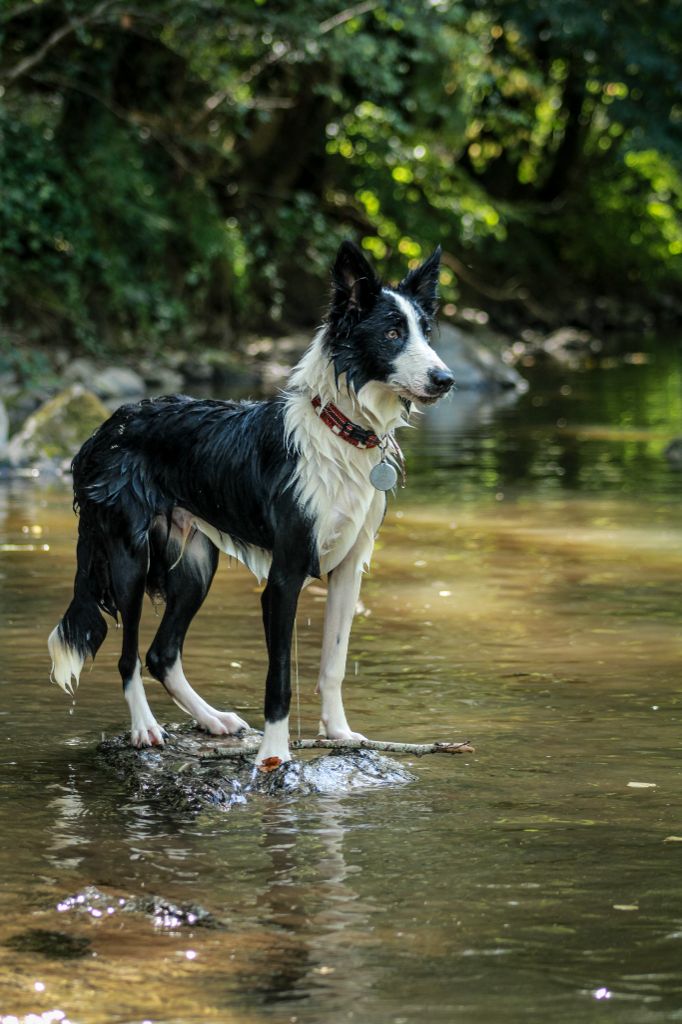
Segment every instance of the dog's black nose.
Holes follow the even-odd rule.
[[[445,395],[451,389],[455,382],[453,374],[446,368],[434,368],[429,371],[429,381],[430,389],[434,394]]]

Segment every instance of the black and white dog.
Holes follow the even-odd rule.
[[[210,401],[171,396],[120,407],[83,446],[73,461],[74,505],[80,514],[74,598],[49,639],[53,680],[71,694],[88,655],[94,657],[108,630],[101,611],[122,619],[123,635],[119,668],[131,717],[131,743],[138,747],[163,743],[164,735],[147,702],[138,651],[138,630],[145,591],[166,601],[164,616],[145,660],[149,671],[200,726],[214,734],[235,733],[247,725],[237,714],[215,710],[189,685],[181,661],[185,635],[213,580],[220,549],[236,557],[267,584],[262,595],[262,610],[269,663],[265,687],[265,730],[257,757],[289,760],[290,650],[299,593],[308,580],[328,573],[328,592],[319,682],[322,733],[331,739],[359,738],[349,727],[341,696],[350,630],[364,571],[385,512],[386,491],[396,480],[390,452],[399,453],[392,431],[406,422],[412,403],[432,403],[450,391],[454,378],[428,342],[436,310],[440,249],[394,288],[383,286],[357,246],[343,242],[334,263],[331,305],[327,319],[294,371],[283,395],[261,402]]]

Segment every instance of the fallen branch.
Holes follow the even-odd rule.
[[[321,738],[293,740],[291,744],[291,750],[329,749],[334,750],[368,750],[413,755],[419,757],[430,754],[450,754],[473,753],[475,748],[466,741],[455,743],[447,741],[439,741],[431,743],[409,743],[363,739],[364,740],[334,740]],[[230,759],[257,752],[260,745],[260,737],[253,737],[237,743],[231,748],[216,748],[214,753],[199,756],[201,761],[208,761]]]
[[[466,741],[455,743],[446,741],[418,744],[389,741],[369,740],[332,740],[319,737],[311,740],[305,739],[293,741],[291,745],[293,749],[322,749],[353,750],[357,749],[410,754],[421,757],[428,754],[445,753],[449,754],[462,753],[474,753],[474,748]]]

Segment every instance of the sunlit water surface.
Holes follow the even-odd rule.
[[[390,505],[353,634],[346,693],[350,724],[373,737],[414,741],[470,738],[477,753],[459,758],[426,758],[413,766],[419,781],[401,788],[270,802],[264,799],[192,820],[170,819],[149,803],[135,801],[93,756],[99,738],[125,730],[127,719],[116,672],[117,636],[113,630],[94,668],[82,681],[75,705],[47,680],[45,637],[69,602],[76,530],[67,486],[18,481],[0,490],[2,664],[0,814],[0,1020],[99,1022],[379,1022],[664,1021],[682,1020],[682,752],[681,719],[682,533],[678,511],[681,477],[662,458],[665,443],[678,431],[682,400],[677,352],[579,372],[536,370],[532,390],[515,405],[479,405],[462,392],[440,407],[408,439],[409,484]],[[187,672],[210,702],[234,709],[259,726],[264,660],[256,585],[244,570],[223,561],[210,597],[188,636]],[[325,597],[319,586],[303,596],[298,617],[302,733],[312,735],[318,722],[313,687]],[[116,898],[149,894],[203,905],[222,927],[192,930],[117,911]],[[88,941],[87,953],[71,959],[15,949],[16,936],[36,927]],[[95,916],[57,907],[90,884],[111,895],[113,912]],[[150,700],[161,720],[176,721],[178,713],[155,683],[149,682]],[[143,643],[149,640],[156,619],[147,607]]]

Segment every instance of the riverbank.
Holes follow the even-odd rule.
[[[80,356],[74,359],[66,348],[35,352],[21,348],[0,374],[4,401],[0,398],[0,464],[10,469],[33,467],[58,470],[69,461],[80,444],[111,411],[124,403],[162,394],[187,393],[197,397],[259,398],[274,394],[285,385],[290,370],[304,352],[312,336],[301,331],[278,337],[261,335],[244,338],[237,353],[214,347],[196,353],[169,347],[153,356],[132,354],[114,361]],[[505,392],[523,393],[528,385],[513,365],[515,357],[509,340],[486,331],[482,337],[482,327],[473,322],[468,329],[442,324],[437,343],[442,355],[454,371],[460,390],[490,393]]]
[[[60,469],[99,422],[121,404],[160,394],[185,393],[198,397],[260,398],[276,393],[285,383],[290,370],[310,342],[311,332],[296,331],[283,335],[256,334],[245,337],[233,348],[210,347],[199,351],[169,345],[153,355],[126,351],[117,358],[74,355],[67,347],[31,347],[24,341],[0,352],[0,466],[7,470],[31,467]],[[456,321],[442,321],[433,343],[456,376],[460,408],[466,417],[467,410],[497,403],[502,396],[507,404],[526,391],[539,366],[549,372],[648,361],[652,339],[635,334],[596,336],[588,331],[566,326],[548,334],[529,328],[510,335],[492,329],[485,311],[463,310]],[[35,440],[38,432],[49,443]],[[68,424],[64,428],[65,409],[68,413]]]

